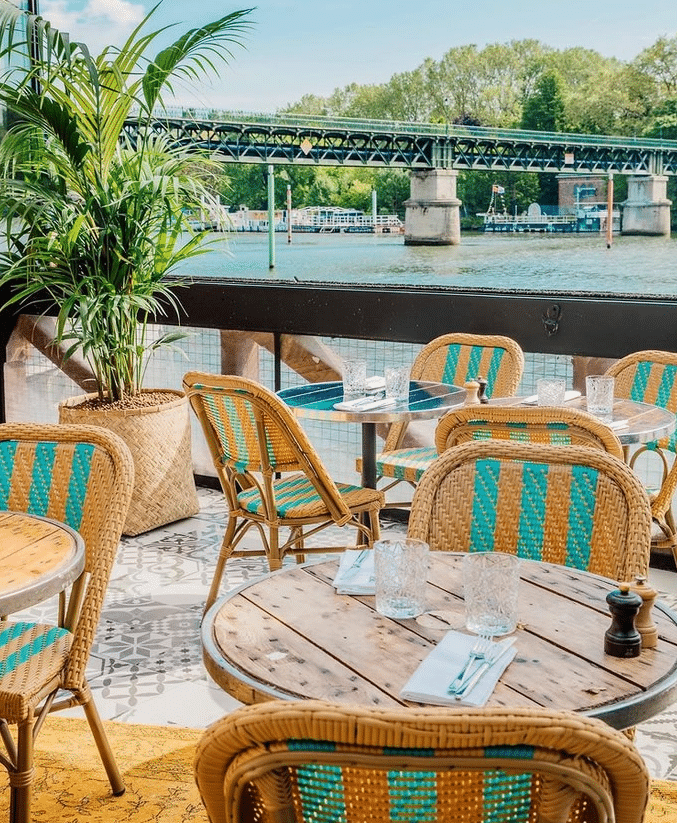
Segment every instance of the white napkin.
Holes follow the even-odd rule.
[[[352,400],[339,402],[335,403],[333,407],[338,410],[347,411],[366,411],[396,405],[397,401],[395,398],[376,398],[368,396]]]
[[[337,594],[344,594],[353,595],[360,594],[375,595],[374,550],[358,550],[346,549],[341,556],[339,568],[333,582]]]
[[[624,419],[626,420],[621,420],[613,421],[607,424],[612,430],[620,430],[629,427],[629,419]]]
[[[460,701],[446,691],[449,685],[459,673],[468,658],[470,651],[477,639],[476,635],[468,635],[450,630],[421,663],[400,692],[400,696],[409,700],[436,705],[467,706],[481,706],[485,704],[493,691],[501,675],[515,656],[516,648],[510,648],[503,657],[487,669],[472,689]],[[515,636],[498,641],[494,644],[508,649],[515,641]]]
[[[564,402],[568,402],[581,396],[581,392],[577,390],[566,390],[565,393]],[[531,395],[526,397],[522,398],[521,405],[537,405],[538,395]]]

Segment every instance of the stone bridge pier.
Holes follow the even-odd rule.
[[[404,244],[415,245],[456,245],[460,243],[460,208],[461,202],[456,196],[457,171],[435,168],[427,171],[411,171],[410,197],[406,202]]]
[[[666,197],[668,177],[660,175],[628,176],[628,194],[627,199],[623,204],[621,234],[626,235],[670,235],[670,209],[671,201]]]

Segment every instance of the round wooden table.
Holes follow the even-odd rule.
[[[307,384],[278,391],[278,395],[290,408],[296,417],[336,422],[349,422],[360,423],[362,427],[362,486],[376,488],[376,424],[381,423],[410,422],[414,420],[435,419],[463,403],[466,396],[465,389],[443,383],[415,380],[410,382],[409,400],[395,405],[368,410],[341,410],[334,407],[343,400],[343,386],[341,381]]]
[[[81,575],[85,564],[85,547],[81,536],[65,524],[47,518],[4,510],[0,515],[0,614],[7,615],[30,607],[63,591]]]
[[[373,596],[338,596],[331,585],[339,561],[288,567],[244,586],[215,603],[202,623],[203,658],[208,672],[228,693],[246,704],[272,699],[320,699],[380,706],[412,705],[398,694],[423,658],[449,629],[464,630],[461,567],[462,554],[432,552],[428,588],[428,612],[415,619],[395,621],[376,613]],[[522,561],[515,659],[503,674],[487,705],[537,707],[576,711],[602,719],[616,728],[628,728],[666,709],[677,697],[677,616],[658,602],[652,615],[660,633],[657,648],[643,650],[637,659],[620,659],[604,654],[604,633],[611,623],[605,596],[617,584],[598,576],[557,565]]]

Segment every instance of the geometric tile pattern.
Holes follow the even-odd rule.
[[[203,666],[198,628],[225,526],[225,501],[220,491],[200,488],[200,512],[195,516],[135,537],[123,538],[115,563],[89,665],[88,676],[99,711],[105,719],[148,724],[203,727],[240,704],[207,679]],[[677,780],[677,706],[638,727],[636,741],[653,776]],[[227,564],[222,591],[230,590],[267,572],[265,558],[232,558]],[[677,573],[652,571],[652,582],[669,605],[677,607]],[[33,619],[49,616],[53,604],[44,604],[25,613]],[[381,524],[384,535],[406,531],[403,523],[387,521]],[[74,716],[83,716],[81,708],[69,710]],[[327,541],[326,533],[318,539]],[[294,564],[293,556],[285,561]]]

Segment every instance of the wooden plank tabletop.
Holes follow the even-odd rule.
[[[237,699],[249,703],[275,698],[316,698],[373,705],[412,705],[398,694],[419,663],[450,629],[465,631],[460,554],[431,553],[426,613],[417,618],[396,621],[376,613],[373,596],[340,596],[331,585],[338,561],[289,567],[245,586],[216,603],[205,618],[202,629],[205,665],[216,681]],[[620,729],[633,725],[666,708],[677,696],[677,617],[658,603],[652,613],[660,634],[658,646],[632,659],[618,659],[604,654],[604,633],[612,621],[604,597],[616,584],[603,578],[565,567],[525,561],[521,565],[518,626],[516,634],[517,655],[501,678],[487,705],[540,706],[578,711],[600,717]]]
[[[9,614],[29,607],[65,589],[83,571],[85,558],[83,540],[77,533],[65,525],[49,519],[26,514],[0,511],[0,614]]]

